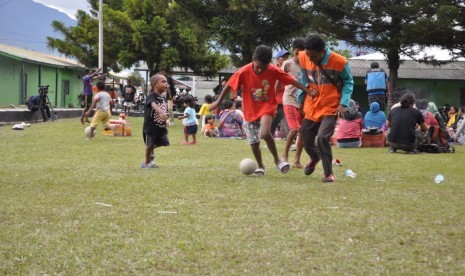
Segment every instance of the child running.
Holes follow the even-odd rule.
[[[253,174],[259,176],[265,174],[265,167],[263,163],[260,146],[260,136],[264,139],[270,152],[273,156],[276,167],[283,173],[287,173],[290,168],[289,164],[279,158],[274,140],[270,130],[272,120],[277,108],[277,104],[275,90],[275,83],[278,81],[285,85],[291,84],[309,94],[312,94],[307,88],[291,76],[275,66],[270,65],[272,58],[272,49],[264,45],[260,45],[255,50],[253,61],[241,68],[231,77],[216,101],[212,104],[211,109],[217,108],[222,100],[231,90],[236,91],[242,88],[243,110],[246,123],[246,130],[248,142],[251,146],[252,151],[257,162],[258,167]]]
[[[183,144],[186,145],[192,145],[196,144],[196,134],[198,130],[198,121],[196,117],[196,112],[194,108],[194,102],[192,97],[190,96],[186,96],[183,98],[184,108],[185,106],[184,115],[178,117],[179,120],[183,119],[184,131],[184,140]],[[192,136],[192,142],[189,142],[189,136]]]
[[[98,93],[95,95],[94,100],[88,111],[85,114],[86,119],[90,114],[94,108],[98,109],[92,118],[90,125],[91,130],[87,137],[88,141],[94,137],[96,128],[99,122],[103,122],[105,130],[110,130],[109,123],[111,117],[110,110],[110,104],[111,98],[109,94],[105,90],[105,85],[104,81],[97,81],[96,86]]]
[[[168,118],[167,113],[168,109],[166,99],[162,97],[162,93],[168,90],[168,83],[166,77],[161,74],[156,74],[150,78],[151,91],[150,91],[145,104],[143,130],[143,138],[146,146],[145,151],[145,162],[140,164],[140,168],[155,168],[159,167],[154,162],[155,157],[154,154],[154,149],[163,146],[169,146],[169,142],[167,134],[167,127],[166,122]]]

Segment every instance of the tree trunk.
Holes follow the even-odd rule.
[[[398,100],[396,96],[398,94],[397,90],[398,70],[400,66],[400,59],[399,52],[397,48],[392,48],[388,50],[387,59],[388,66],[389,70],[388,88],[388,92],[387,96],[388,100],[387,106],[388,110],[388,112],[391,108]]]

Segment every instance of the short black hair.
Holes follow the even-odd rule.
[[[256,47],[253,57],[253,60],[256,60],[263,63],[268,64],[271,62],[272,58],[272,49],[268,46],[264,45],[260,45]]]
[[[426,110],[428,106],[428,101],[425,99],[419,99],[416,103],[417,108],[420,110]]]
[[[204,120],[205,124],[206,122],[207,124],[210,119],[214,119],[215,118],[211,115],[206,115],[205,119]]]
[[[375,69],[373,68],[379,68],[379,63],[377,62],[373,62],[370,64],[371,68]]]
[[[223,103],[223,109],[229,109],[233,106],[234,102],[231,100],[225,100]]]
[[[237,109],[241,109],[242,107],[242,101],[240,100],[235,100],[236,107]]]
[[[310,50],[318,51],[322,51],[324,50],[326,45],[324,40],[320,35],[316,34],[310,34],[305,40],[304,47],[305,45],[305,49]]]
[[[97,81],[96,86],[99,91],[104,91],[105,89],[105,82],[103,81]]]
[[[188,95],[186,96],[184,96],[182,101],[184,102],[182,103],[188,103],[189,107],[193,107],[194,105],[194,101],[192,97]]]
[[[400,103],[402,108],[407,108],[414,104],[415,104],[416,100],[414,93],[408,92],[401,96]]]
[[[305,40],[302,38],[296,38],[292,43],[292,48],[295,49],[305,49]]]
[[[204,100],[206,101],[204,102],[211,104],[213,101],[213,97],[210,95],[206,95]]]

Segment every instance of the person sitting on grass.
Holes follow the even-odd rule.
[[[210,112],[210,107],[213,101],[213,97],[210,95],[206,95],[204,99],[205,102],[204,103],[201,107],[199,111],[199,115],[202,121],[202,129],[205,127],[206,123],[206,116],[212,114],[211,110]]]
[[[205,136],[214,138],[219,136],[219,131],[217,127],[215,125],[215,120],[213,116],[214,115],[206,115],[205,118],[205,125],[202,130],[202,132]]]
[[[400,106],[391,110],[386,121],[386,125],[389,129],[387,137],[388,137],[389,146],[389,152],[393,153],[400,149],[408,153],[417,153],[418,146],[428,129],[422,114],[419,110],[413,107],[415,103],[415,94],[408,92],[401,97]],[[416,125],[420,125],[420,130],[416,129]]]
[[[240,113],[236,109],[235,103],[231,100],[223,101],[223,109],[222,109],[218,126],[219,134],[220,137],[233,138],[244,138],[245,134],[243,130],[243,118]]]
[[[178,117],[179,120],[183,120],[182,123],[184,126],[184,140],[183,144],[186,145],[195,145],[196,143],[196,134],[198,130],[198,121],[196,116],[196,112],[194,108],[194,100],[191,95],[186,95],[183,99],[183,103],[185,108],[184,113],[184,115]],[[192,136],[192,142],[189,142],[189,136]]]
[[[344,112],[342,117],[338,120],[339,124],[337,135],[337,148],[356,148],[361,147],[361,140],[363,120],[362,119],[362,113],[358,112],[355,106],[355,101],[351,100],[349,102],[349,106]],[[373,102],[373,104],[377,102]]]
[[[225,96],[231,91],[237,91],[242,88],[243,109],[245,121],[247,137],[258,166],[253,175],[265,175],[265,170],[260,147],[260,136],[264,139],[271,154],[272,154],[275,165],[282,173],[287,173],[290,167],[288,163],[281,160],[279,157],[274,139],[271,133],[271,123],[277,108],[277,104],[275,90],[275,84],[278,80],[284,85],[292,84],[307,93],[311,93],[307,88],[291,76],[275,66],[270,64],[272,57],[272,49],[264,45],[259,45],[255,50],[253,57],[253,61],[239,69],[229,80],[216,101],[210,107],[212,110],[218,107]]]
[[[140,164],[140,168],[156,168],[158,167],[154,162],[155,157],[154,152],[155,148],[169,145],[167,126],[168,114],[167,116],[168,108],[166,100],[162,95],[166,90],[167,92],[169,85],[165,76],[161,74],[156,74],[150,78],[151,91],[150,91],[145,103],[143,130],[143,137],[145,146],[145,162]]]
[[[85,117],[88,118],[95,107],[97,110],[92,118],[90,125],[91,130],[88,136],[89,141],[94,137],[96,128],[99,122],[103,123],[105,130],[111,129],[109,125],[110,117],[111,117],[110,110],[110,104],[111,98],[109,94],[105,89],[105,81],[97,81],[96,86],[98,92],[95,96],[92,104],[89,109],[85,114]]]
[[[386,120],[386,116],[384,112],[380,110],[380,106],[378,102],[375,101],[370,104],[370,111],[368,111],[365,115],[363,122],[363,128],[367,129],[370,128],[376,128],[381,129],[385,126]]]

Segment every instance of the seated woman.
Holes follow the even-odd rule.
[[[386,122],[386,116],[384,112],[380,110],[380,106],[378,102],[372,102],[370,105],[370,111],[368,111],[365,115],[363,122],[363,128],[367,129],[368,128],[377,128],[382,129]]]
[[[458,118],[457,109],[455,106],[451,106],[449,112],[449,119],[446,126],[447,126],[448,129],[455,129],[457,126]]]
[[[223,109],[221,112],[218,127],[219,133],[219,137],[236,138],[245,138],[245,132],[243,128],[243,122],[244,124],[243,118],[239,112],[237,112],[236,107],[234,102],[230,100],[226,100],[223,104]]]
[[[439,126],[439,125],[433,114],[429,111],[428,110],[428,101],[424,99],[421,99],[417,101],[416,105],[418,110],[420,110],[427,125],[428,126]]]
[[[453,140],[449,134],[449,132],[447,131],[445,122],[438,109],[435,103],[433,102],[429,102],[428,105],[428,111],[432,113],[437,121],[439,126],[445,134],[446,135],[446,139],[450,142],[454,141]]]
[[[342,118],[338,119],[339,126],[336,137],[337,141],[337,148],[355,148],[361,146],[361,141],[362,127],[363,123],[362,114],[356,110],[355,102],[350,99],[349,106],[344,113]]]
[[[453,139],[458,143],[464,145],[465,143],[465,107],[461,107],[458,109],[457,116],[457,127],[454,131],[453,135]]]

